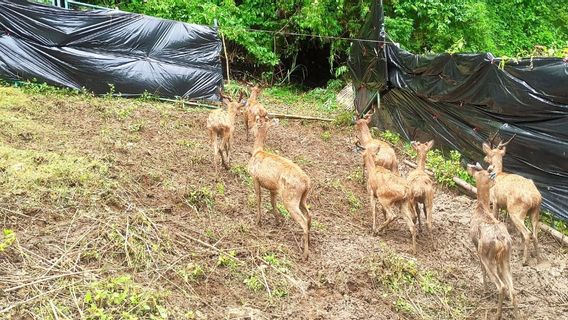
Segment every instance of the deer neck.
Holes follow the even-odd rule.
[[[252,151],[253,156],[258,152],[263,151],[265,141],[266,137],[267,131],[266,127],[262,126],[258,130],[256,138],[254,144],[253,149],[253,153]]]
[[[493,171],[497,174],[502,173],[503,171],[503,159],[501,158],[495,157],[492,162],[493,167]]]
[[[365,124],[365,125],[359,127],[360,133],[361,143],[365,144],[370,141],[372,140],[372,138],[368,125]]]
[[[418,155],[418,159],[417,168],[423,171],[425,170],[426,158],[426,154],[424,153],[419,153]]]
[[[480,210],[486,213],[490,212],[489,201],[490,203],[490,188],[488,183],[477,183],[477,198],[478,202],[477,206],[478,210]]]
[[[370,175],[374,175],[374,174],[376,171],[375,159],[373,155],[369,153],[367,153],[364,155],[364,159],[365,167],[366,167],[369,174]]]
[[[230,119],[231,123],[234,123],[236,117],[237,111],[237,109],[235,108],[229,108],[228,111],[229,121]]]

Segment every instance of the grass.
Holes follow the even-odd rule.
[[[105,164],[99,161],[69,154],[20,149],[0,144],[0,185],[4,196],[17,195],[33,199],[38,203],[48,200],[63,206],[72,204],[78,199],[96,202],[103,195],[113,189],[115,184],[109,177],[109,169]]]
[[[408,259],[397,254],[382,243],[382,254],[375,254],[367,260],[369,275],[378,285],[376,289],[383,294],[383,297],[391,299],[395,311],[423,319],[438,319],[442,318],[461,319],[465,318],[468,303],[457,293],[451,285],[447,283],[434,271],[419,266],[414,260]]]

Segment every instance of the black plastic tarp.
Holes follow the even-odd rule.
[[[12,1],[0,0],[0,78],[8,80],[34,80],[55,85],[78,89],[84,87],[97,94],[109,93],[109,84],[114,85],[115,92],[128,96],[139,96],[146,91],[157,96],[171,98],[218,100],[216,88],[222,85],[222,70],[220,58],[221,42],[215,28],[166,20],[113,10],[75,11],[18,0]]]
[[[459,150],[468,160],[482,163],[483,155],[481,145],[496,133],[503,141],[517,134],[508,146],[504,162],[504,170],[533,179],[543,196],[543,207],[564,220],[568,220],[568,60],[557,58],[537,58],[505,62],[500,69],[501,60],[493,57],[490,53],[480,54],[456,54],[416,55],[401,49],[385,35],[380,33],[383,22],[383,14],[380,4],[375,4],[360,34],[361,38],[379,40],[378,42],[357,42],[353,43],[349,62],[357,91],[355,104],[359,111],[367,109],[378,100],[376,93],[380,93],[380,108],[373,121],[380,127],[396,130],[408,139],[415,138],[417,131],[424,136],[433,137],[439,145]]]

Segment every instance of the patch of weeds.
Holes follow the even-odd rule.
[[[214,204],[214,196],[212,191],[208,187],[202,186],[204,187],[197,188],[193,187],[194,190],[187,193],[184,198],[187,205],[193,208],[198,212],[204,209],[211,210]]]
[[[365,184],[364,172],[362,168],[358,168],[349,174],[347,178],[352,181],[362,185]]]
[[[197,146],[197,142],[191,140],[185,139],[180,139],[176,141],[176,145],[177,144],[181,146],[185,147],[189,149],[193,149]]]
[[[543,211],[545,212],[541,212],[540,220],[539,221],[544,223],[548,225],[567,236],[568,236],[568,223],[559,219],[555,218],[552,213],[551,213],[547,211]],[[525,223],[530,224],[529,219],[527,219]]]
[[[163,292],[153,291],[138,284],[134,283],[130,276],[125,275],[111,278],[92,284],[83,299],[87,308],[84,312],[87,319],[168,319],[169,315],[165,305],[165,295]]]
[[[285,288],[276,288],[272,291],[272,295],[280,298],[285,297],[289,295],[288,290]]]
[[[252,275],[244,279],[244,283],[248,289],[254,292],[257,292],[263,289],[264,285],[263,284],[257,275]]]
[[[363,205],[359,198],[351,191],[349,190],[344,190],[350,209],[351,212],[355,212],[359,210],[363,207]]]
[[[3,229],[3,237],[0,242],[0,252],[4,251],[8,248],[15,242],[16,238],[16,234],[10,229]]]
[[[176,270],[176,273],[186,282],[196,282],[205,278],[205,272],[202,266],[198,264],[190,262],[185,266]]]
[[[142,121],[136,121],[128,126],[128,131],[131,132],[139,132],[143,130],[145,123]]]
[[[151,93],[146,90],[144,90],[144,91],[140,97],[138,98],[142,101],[147,102],[153,101],[157,101],[159,100],[159,96],[155,95]]]
[[[399,312],[403,312],[411,314],[414,314],[414,309],[412,305],[404,299],[400,297],[399,296],[394,305],[396,311]]]
[[[418,315],[422,318],[428,318],[437,319],[444,318],[459,319],[464,317],[467,302],[453,291],[452,286],[443,282],[435,272],[420,268],[415,261],[400,256],[383,244],[382,249],[382,254],[376,254],[369,259],[369,275],[380,284],[379,291],[383,293],[384,298],[392,297],[395,311]],[[408,297],[412,297],[412,301],[407,301]]]
[[[299,165],[304,166],[310,165],[314,162],[312,160],[308,158],[303,155],[300,155],[294,159],[294,162]]]
[[[319,221],[312,218],[311,226],[313,230],[322,231],[326,230],[327,228],[327,226]]]
[[[354,123],[354,113],[351,111],[347,111],[339,114],[334,118],[333,123],[335,126],[340,127],[348,127],[353,125]]]
[[[401,136],[398,133],[387,130],[383,131],[379,131],[378,133],[378,137],[379,137],[383,140],[388,142],[393,145],[398,145],[402,140]],[[373,130],[374,136],[376,136],[376,130]]]
[[[101,162],[67,154],[60,154],[52,152],[43,152],[32,150],[22,150],[0,144],[0,184],[2,192],[7,195],[24,195],[37,201],[50,200],[60,206],[66,206],[82,198],[94,201],[100,200],[98,196],[114,188],[115,183],[110,180],[107,166]]]
[[[248,207],[253,208],[257,207],[256,206],[257,198],[255,194],[253,193],[249,193],[247,196],[247,203]]]
[[[281,215],[286,218],[290,218],[290,215],[286,208],[285,208],[283,204],[279,203],[277,203],[277,209],[280,215]]]
[[[205,232],[205,236],[206,236],[211,239],[214,240],[216,240],[216,236],[214,231],[211,229],[206,229]]]
[[[232,173],[241,179],[247,186],[252,187],[253,185],[252,177],[250,175],[246,166],[247,165],[235,165],[231,167],[230,172]]]
[[[223,182],[217,182],[216,185],[216,194],[222,196],[226,195],[225,194],[225,186]]]
[[[284,273],[288,271],[290,269],[291,265],[290,261],[284,257],[280,258],[275,253],[270,252],[265,254],[263,257],[264,262],[274,267],[279,270],[279,271]]]
[[[227,253],[222,253],[218,256],[217,265],[217,266],[226,267],[230,269],[232,271],[237,271],[239,266],[238,261],[235,259],[236,255],[236,250],[232,250]]]
[[[437,149],[428,151],[426,166],[430,168],[433,172],[437,181],[442,184],[449,187],[453,187],[456,185],[453,179],[454,175],[465,181],[475,186],[475,181],[472,176],[468,174],[466,169],[461,164],[461,153],[456,150],[451,150],[449,153],[449,157],[445,157],[441,150]]]
[[[321,137],[322,140],[326,142],[330,141],[332,136],[331,132],[326,130],[327,131],[322,132]]]

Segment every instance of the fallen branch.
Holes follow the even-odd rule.
[[[59,278],[64,277],[76,275],[95,271],[100,271],[100,269],[95,269],[93,270],[88,270],[63,274],[50,276],[48,277],[41,278],[31,282],[22,284],[17,286],[13,287],[3,290],[3,291],[8,292],[10,292],[27,286]]]
[[[452,177],[453,181],[459,186],[468,191],[474,195],[477,195],[477,188],[473,186],[467,182],[457,177]]]
[[[282,118],[292,119],[309,120],[322,121],[331,122],[335,119],[317,117],[307,116],[294,115],[288,114],[284,114],[268,113],[269,117]]]

